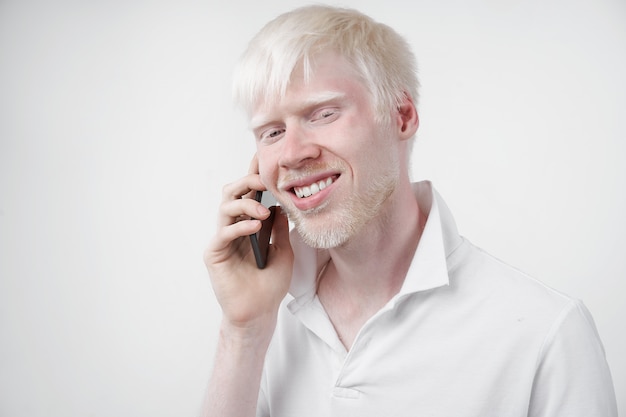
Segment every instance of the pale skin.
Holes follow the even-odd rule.
[[[375,122],[370,96],[364,85],[357,81],[349,64],[333,52],[316,56],[316,65],[312,78],[305,84],[301,72],[295,71],[286,94],[279,102],[269,106],[258,106],[252,117],[252,128],[257,138],[257,152],[248,175],[225,187],[219,212],[218,229],[205,254],[205,260],[216,295],[223,311],[216,358],[204,410],[204,416],[254,416],[265,355],[275,327],[279,305],[289,289],[293,262],[286,217],[281,213],[276,219],[267,267],[262,270],[256,268],[247,237],[261,228],[258,220],[236,221],[244,218],[265,218],[270,213],[251,198],[240,198],[255,190],[270,190],[285,209],[313,233],[341,216],[356,217],[354,228],[346,232],[342,244],[328,249],[331,258],[318,283],[318,296],[345,347],[349,349],[363,324],[399,291],[418,243],[425,220],[412,193],[407,164],[408,140],[414,136],[419,124],[416,108],[408,94],[398,109],[390,109],[391,122],[382,129]],[[328,186],[316,194],[302,198],[293,189],[317,182],[330,177]],[[344,202],[354,200],[356,205],[366,205],[377,198],[358,199],[370,194],[381,196],[379,204],[360,218],[360,211]],[[385,193],[373,192],[372,184],[381,178],[387,178]]]

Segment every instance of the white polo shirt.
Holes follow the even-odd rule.
[[[305,246],[294,231],[292,239],[296,260],[290,294],[281,307],[277,327],[266,357],[257,415],[277,417],[405,417],[520,417],[524,416],[617,417],[615,395],[603,348],[591,316],[583,304],[552,289],[499,261],[460,237],[448,208],[427,181],[413,185],[421,209],[430,208],[426,225],[401,291],[363,326],[348,352],[341,343],[315,292],[318,271],[328,258],[328,253]]]

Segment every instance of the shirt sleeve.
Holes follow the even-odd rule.
[[[529,417],[586,417],[590,416],[607,417],[617,417],[617,406],[611,374],[605,356],[605,352],[592,317],[581,301],[573,300],[562,313],[546,339],[538,363],[529,408]]]

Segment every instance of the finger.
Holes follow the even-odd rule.
[[[266,188],[262,183],[258,174],[249,174],[233,182],[225,185],[222,190],[222,199],[223,201],[240,199],[250,193],[251,191],[258,190],[264,191]]]
[[[245,198],[241,199],[224,201],[219,208],[218,221],[218,227],[222,227],[230,225],[242,220],[253,218],[256,219],[264,219],[268,217],[270,213],[268,209],[254,199]]]
[[[249,165],[248,174],[259,175],[259,164],[257,154],[255,153],[252,158]],[[250,198],[254,198],[254,194],[255,193],[251,192],[247,194],[243,197]],[[260,182],[260,178],[259,176],[259,180]],[[265,190],[265,188],[262,189]]]
[[[257,220],[244,220],[219,229],[210,242],[205,253],[205,261],[207,264],[215,264],[228,259],[231,255],[236,246],[233,246],[238,239],[245,238],[250,235],[259,231],[261,227],[261,221]]]
[[[259,174],[259,163],[257,154],[255,153],[250,163],[248,173],[251,174]]]
[[[259,231],[261,227],[261,220],[251,219],[241,221],[220,229],[216,236],[217,247],[225,248],[232,242],[241,237],[246,237]]]

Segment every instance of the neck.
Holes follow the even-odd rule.
[[[331,260],[319,283],[319,296],[331,301],[334,299],[363,308],[364,304],[374,309],[378,309],[388,302],[401,288],[415,251],[426,219],[420,210],[407,177],[400,182],[381,210],[381,214],[375,218],[345,245],[330,250]]]

